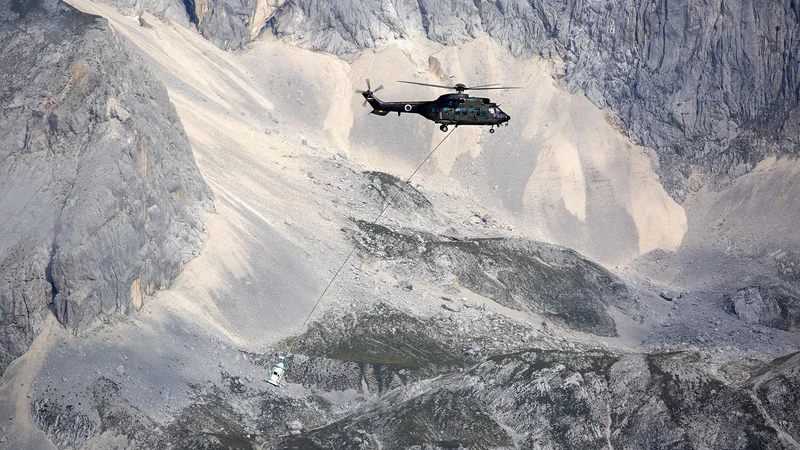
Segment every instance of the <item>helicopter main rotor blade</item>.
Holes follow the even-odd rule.
[[[483,88],[470,88],[468,89],[475,90],[508,90],[519,89],[523,89],[523,87],[487,87]]]
[[[470,87],[465,88],[465,89],[472,90],[490,87],[495,86],[499,86],[499,84],[495,83],[490,84],[482,85]]]
[[[439,85],[423,83],[406,81],[398,81],[401,83],[417,85],[432,87],[435,87],[449,89],[455,89],[455,87],[451,86]]]

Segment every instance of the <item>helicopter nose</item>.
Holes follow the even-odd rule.
[[[504,122],[506,122],[510,120],[512,118],[509,115],[504,113]]]

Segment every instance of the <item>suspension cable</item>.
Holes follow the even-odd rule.
[[[339,275],[355,252],[357,247],[354,245],[350,252],[336,271],[320,295],[313,307],[301,326],[305,326],[308,321],[327,292]],[[455,130],[455,126],[451,131],[447,133],[444,137],[429,153],[405,181],[407,184],[411,180],[436,151]],[[371,221],[370,225],[376,225],[379,220],[392,204],[400,190],[396,195],[389,198],[386,204],[377,216]],[[292,342],[287,351],[287,356],[290,354],[297,339],[296,337]],[[364,231],[362,237],[367,236]]]

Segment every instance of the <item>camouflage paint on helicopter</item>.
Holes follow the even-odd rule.
[[[468,125],[490,126],[490,133],[494,133],[494,126],[499,126],[508,122],[511,118],[488,98],[472,97],[464,92],[468,90],[495,90],[520,89],[516,87],[505,87],[494,84],[471,87],[460,84],[453,86],[436,85],[404,81],[399,82],[411,84],[457,90],[455,94],[445,94],[432,101],[400,102],[384,102],[375,97],[373,93],[383,89],[382,85],[372,91],[369,80],[366,80],[369,88],[365,91],[357,90],[373,108],[371,114],[384,116],[391,112],[419,114],[427,119],[439,124],[442,131],[446,132],[449,125],[459,126]]]

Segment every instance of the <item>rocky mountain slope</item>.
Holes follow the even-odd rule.
[[[203,252],[187,264],[168,289],[158,291],[135,315],[120,315],[76,337],[48,318],[30,350],[10,364],[0,383],[0,448],[534,448],[798,448],[798,294],[794,250],[800,241],[794,227],[797,160],[771,157],[727,185],[709,185],[700,170],[692,178],[700,188],[679,205],[668,195],[656,170],[717,164],[681,156],[680,165],[665,161],[663,151],[633,144],[619,129],[614,115],[595,106],[601,97],[574,91],[576,61],[554,40],[551,47],[508,47],[509,39],[535,31],[547,5],[503,2],[463,3],[448,15],[434,4],[385,2],[382,12],[368,2],[248,3],[225,9],[224,4],[188,3],[197,21],[208,20],[204,33],[150,15],[87,0],[70,1],[83,11],[107,17],[121,45],[139,52],[153,79],[164,83],[192,147],[201,176],[215,192],[217,213],[209,218]],[[424,98],[439,92],[399,86],[391,80],[494,82],[524,86],[513,93],[491,92],[514,119],[492,136],[476,128],[458,127],[409,183],[402,182],[445,135],[419,117],[369,117],[352,91],[366,79],[385,84],[383,99]],[[222,51],[228,39],[207,41],[215,15],[251,34],[268,16],[282,40],[266,32],[239,52]],[[347,36],[375,36],[341,57],[296,47],[334,41],[340,22]],[[264,381],[267,369],[291,347],[286,383],[278,390]],[[614,18],[625,10],[583,4],[556,13]],[[447,31],[473,15],[473,11],[503,10],[505,20],[472,20],[462,35]],[[487,23],[523,26],[497,40],[479,33]],[[382,21],[416,24],[399,40]],[[340,265],[342,270],[316,310],[316,299]],[[461,46],[443,46],[438,39],[463,38]],[[658,17],[659,4],[635,17]],[[606,29],[591,28],[590,42],[596,42]],[[378,224],[370,223],[391,202]]]
[[[588,344],[578,344],[483,311],[467,326],[454,327],[451,320],[459,314],[445,310],[424,320],[384,303],[359,311],[329,315],[298,339],[297,354],[290,359],[285,389],[276,389],[258,379],[259,368],[263,371],[275,360],[269,355],[242,353],[235,364],[225,356],[214,381],[192,387],[192,399],[167,422],[156,420],[138,400],[125,394],[127,375],[113,371],[90,382],[81,407],[69,408],[70,400],[58,398],[57,379],[40,378],[46,387],[32,399],[34,419],[57,447],[93,448],[105,445],[127,443],[135,448],[328,449],[483,448],[487,449],[546,448],[796,448],[798,437],[795,406],[800,356],[796,353],[769,362],[745,361],[719,354],[693,351],[625,352]]]
[[[76,332],[90,327],[106,316],[137,311],[156,290],[167,288],[186,262],[198,254],[203,240],[203,219],[211,207],[211,193],[198,173],[184,130],[162,84],[150,74],[139,56],[113,31],[104,19],[84,14],[61,2],[11,2],[0,4],[0,43],[4,50],[0,58],[3,69],[0,96],[0,274],[0,372],[26,350],[42,326],[46,315],[55,314],[63,325]]]

